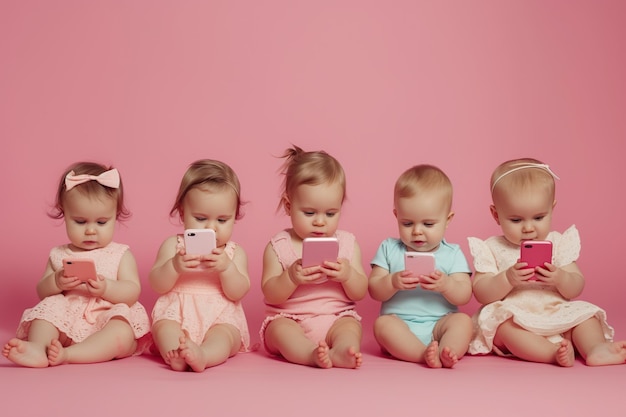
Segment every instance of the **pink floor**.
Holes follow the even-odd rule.
[[[572,369],[529,363],[495,357],[466,357],[452,370],[434,370],[381,357],[370,334],[366,334],[363,347],[364,365],[358,370],[333,369],[323,370],[294,365],[269,357],[262,351],[238,355],[225,364],[199,374],[173,372],[153,356],[142,356],[102,364],[84,365],[70,365],[45,369],[28,369],[16,367],[3,358],[0,362],[0,379],[2,386],[3,415],[30,416],[97,416],[131,415],[138,412],[143,415],[290,416],[357,415],[378,416],[431,414],[438,416],[598,416],[604,414],[623,416],[626,412],[622,390],[626,381],[626,366],[590,368],[578,361]],[[0,338],[5,340],[13,334],[2,328]],[[623,327],[617,331],[624,335]]]

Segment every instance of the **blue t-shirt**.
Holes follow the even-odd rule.
[[[418,287],[412,290],[397,291],[390,299],[382,303],[380,314],[395,314],[401,316],[415,316],[426,319],[437,320],[447,314],[458,310],[456,306],[450,303],[438,292],[430,291]],[[406,247],[399,238],[388,238],[381,243],[370,265],[375,265],[387,270],[392,273],[405,270],[404,259]],[[472,273],[469,265],[459,245],[447,243],[444,239],[435,253],[435,268],[449,275],[455,273]]]

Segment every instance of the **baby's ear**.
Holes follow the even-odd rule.
[[[500,223],[497,211],[494,205],[491,205],[490,207],[490,211],[492,216],[498,225],[500,225]]]
[[[288,196],[285,194],[283,194],[281,201],[281,203],[287,215],[290,215],[291,203]]]
[[[450,211],[450,212],[447,217],[446,222],[446,226],[447,228],[449,224],[453,218],[455,214],[453,211]]]

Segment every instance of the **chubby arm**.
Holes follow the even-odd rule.
[[[448,275],[441,273],[441,277],[443,278],[443,284],[438,291],[440,292],[447,301],[456,306],[466,305],[471,300],[472,294],[472,286],[469,273],[458,272]],[[424,286],[427,290],[426,285]]]
[[[173,288],[180,274],[175,265],[174,259],[177,254],[177,236],[171,236],[164,241],[160,247],[155,261],[149,273],[149,283],[153,290],[159,294],[165,294]]]
[[[474,278],[472,287],[476,300],[483,305],[486,304],[503,299],[514,288],[506,276],[507,270],[495,274],[493,273],[485,273],[477,272]]]
[[[582,273],[575,262],[569,264],[562,267],[558,268],[551,264],[546,264],[544,268],[539,267],[537,270],[538,280],[550,285],[554,285],[558,292],[566,299],[570,300],[580,295],[584,289],[585,281]]]
[[[369,282],[368,287],[370,296],[377,301],[386,301],[392,297],[398,290],[398,289],[393,286],[392,279],[392,274],[390,274],[388,270],[376,265],[372,265],[372,269],[369,276]]]
[[[280,304],[287,300],[293,293],[298,287],[290,277],[290,270],[293,265],[288,269],[284,270],[279,262],[278,257],[270,243],[268,243],[264,251],[263,262],[262,285],[262,291],[267,303],[272,304]]]
[[[123,303],[131,306],[138,301],[141,290],[141,288],[136,260],[130,250],[127,250],[121,258],[118,273],[117,280],[104,279],[105,284],[104,293],[100,296],[104,299],[114,304]],[[89,292],[91,292],[91,282],[87,282]]]
[[[63,277],[63,269],[56,271],[54,271],[50,260],[48,260],[43,276],[37,285],[37,293],[40,299],[43,299],[50,296],[62,293],[65,290],[69,290],[78,287],[82,282],[76,279],[73,283]]]
[[[326,273],[329,278],[341,283],[344,290],[349,299],[353,301],[358,301],[364,298],[368,290],[368,280],[363,269],[361,251],[356,241],[353,250],[352,262],[346,259],[338,259],[339,269],[330,269],[325,266],[321,269]],[[333,263],[329,263],[331,266]]]
[[[240,300],[246,295],[250,288],[250,281],[248,273],[247,258],[245,251],[241,247],[237,246],[234,253],[232,260],[224,270],[219,273],[222,289],[227,298],[235,302]]]

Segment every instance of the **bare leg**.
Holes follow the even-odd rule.
[[[384,315],[377,318],[374,324],[374,334],[375,338],[383,350],[398,359],[409,362],[421,363],[425,362],[426,345],[419,340],[411,331],[406,323],[395,315]]]
[[[122,319],[113,318],[101,330],[91,335],[81,342],[65,347],[56,339],[52,340],[50,347],[48,349],[48,360],[50,365],[54,366],[66,363],[95,363],[108,361],[113,359],[127,357],[133,354],[137,345],[133,331],[128,322]]]
[[[36,319],[32,321],[29,330],[27,340],[22,340],[15,338],[11,339],[4,347],[2,353],[9,360],[19,365],[30,367],[48,367],[47,349],[53,339],[59,338],[60,334],[57,328],[48,321]]]
[[[605,339],[600,322],[594,317],[589,319],[577,326],[572,331],[572,340],[581,355],[589,366],[613,365],[626,363],[626,341],[616,342],[609,342]]]
[[[498,327],[494,340],[494,344],[503,350],[507,350],[517,357],[521,359],[533,362],[546,363],[553,363],[567,367],[573,366],[574,362],[574,349],[569,341],[565,340],[558,344],[555,344],[549,341],[544,337],[530,332],[520,327],[509,319]]]
[[[272,353],[278,353],[284,357],[287,361],[298,364],[323,368],[328,368],[333,367],[329,355],[323,352],[328,348],[325,342],[316,345],[306,337],[303,330],[298,323],[291,319],[280,317],[270,322],[265,331],[265,343],[268,349]]]
[[[181,327],[180,323],[170,320],[160,320],[152,325],[152,333],[154,341],[163,359],[173,370],[180,371],[184,371],[188,369],[188,366],[183,357],[180,357],[180,339],[185,336]]]
[[[433,336],[434,340],[438,341],[438,360],[434,360],[435,367],[439,367],[439,362],[441,367],[451,368],[464,356],[468,349],[473,332],[473,325],[470,317],[463,313],[452,313],[441,318],[437,323],[433,331]]]
[[[180,338],[180,355],[191,369],[197,372],[200,372],[209,367],[219,365],[238,352],[241,346],[241,335],[238,329],[229,324],[217,324],[209,329],[206,334],[202,344],[198,345],[188,338],[188,334]]]
[[[348,316],[339,318],[331,327],[328,332],[327,339],[330,349],[329,354],[332,365],[338,367],[355,369],[361,366],[362,362],[362,354],[360,350],[362,335],[362,328],[360,322],[354,318]]]

